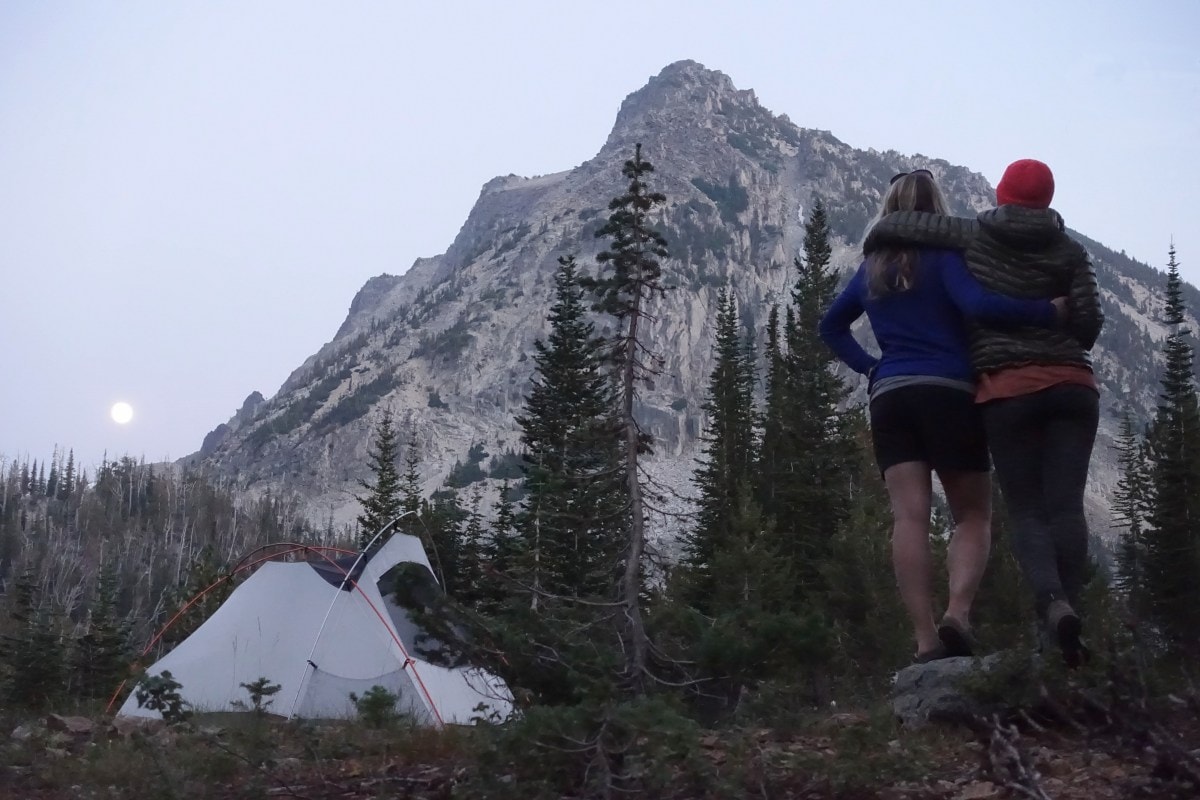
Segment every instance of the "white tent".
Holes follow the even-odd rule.
[[[146,671],[151,676],[167,671],[181,684],[180,695],[196,711],[235,711],[250,698],[243,685],[265,678],[281,687],[268,710],[273,713],[304,718],[350,718],[357,713],[349,694],[361,695],[378,684],[399,697],[397,709],[429,724],[469,723],[474,716],[496,714],[505,718],[511,710],[510,694],[500,679],[477,669],[440,666],[421,659],[415,648],[418,630],[405,610],[380,591],[380,582],[392,567],[409,562],[424,568],[432,582],[429,561],[418,538],[396,533],[363,564],[352,585],[342,579],[349,564],[340,569],[307,562],[268,562],[263,564],[191,635]],[[133,693],[119,710],[119,715],[157,717],[159,713],[139,708]]]

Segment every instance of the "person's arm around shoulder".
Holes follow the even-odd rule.
[[[1024,300],[989,291],[971,274],[961,254],[951,250],[930,253],[937,261],[943,282],[954,303],[964,316],[993,323],[1004,323],[1052,328],[1059,324],[1062,304],[1056,304],[1049,300]]]
[[[866,352],[853,336],[851,332],[851,326],[865,311],[862,302],[862,293],[864,285],[864,270],[861,266],[850,281],[834,300],[820,321],[818,327],[818,333],[839,359],[859,374],[868,375],[877,363],[877,359]]]
[[[863,246],[864,254],[869,254],[883,247],[913,245],[964,250],[971,244],[979,228],[977,220],[916,211],[902,211],[885,215],[868,233]]]
[[[1100,302],[1100,296],[1096,271],[1083,247],[1075,243],[1078,250],[1078,262],[1072,274],[1068,297],[1069,318],[1067,329],[1086,350],[1091,350],[1096,342],[1103,325],[1104,317]]]

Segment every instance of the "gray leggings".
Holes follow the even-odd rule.
[[[1009,515],[1012,550],[1034,594],[1038,613],[1043,616],[1050,602],[1060,598],[1077,605],[1087,566],[1088,530],[1084,512],[1084,495],[1089,463],[1098,425],[1099,401],[1097,392],[1088,387],[1074,384],[1062,384],[1028,395],[992,401],[982,407],[995,470]]]

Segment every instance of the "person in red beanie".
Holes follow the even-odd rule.
[[[1034,209],[1048,209],[1053,199],[1055,188],[1054,178],[1048,166],[1040,161],[1032,159],[1021,159],[1009,165],[996,188],[997,206],[1013,205]]]
[[[1024,158],[1009,165],[996,188],[998,206],[970,219],[916,212],[902,212],[883,218],[864,240],[865,253],[902,243],[962,249],[969,269],[986,289],[1024,299],[1047,299],[1066,294],[1069,298],[1069,322],[1064,328],[996,327],[977,322],[971,325],[971,359],[977,378],[976,401],[982,408],[993,463],[1010,517],[1011,546],[1032,593],[1044,632],[1058,646],[1068,666],[1077,666],[1087,657],[1078,607],[1087,565],[1088,529],[1084,511],[1084,491],[1099,418],[1099,394],[1089,355],[1103,324],[1096,274],[1083,247],[1068,236],[1061,216],[1051,208],[1055,187],[1052,171],[1043,162]],[[954,640],[962,625],[948,618],[938,632]]]

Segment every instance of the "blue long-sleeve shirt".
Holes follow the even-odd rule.
[[[959,251],[922,247],[911,288],[870,298],[866,277],[866,262],[861,264],[849,283],[834,301],[819,324],[819,334],[841,360],[858,373],[871,376],[873,380],[898,376],[932,376],[967,381],[975,379],[970,362],[966,316],[996,324],[1055,326],[1055,308],[1049,300],[1021,300],[990,292],[971,276]],[[878,359],[867,352],[851,335],[851,324],[866,312],[882,354]]]

